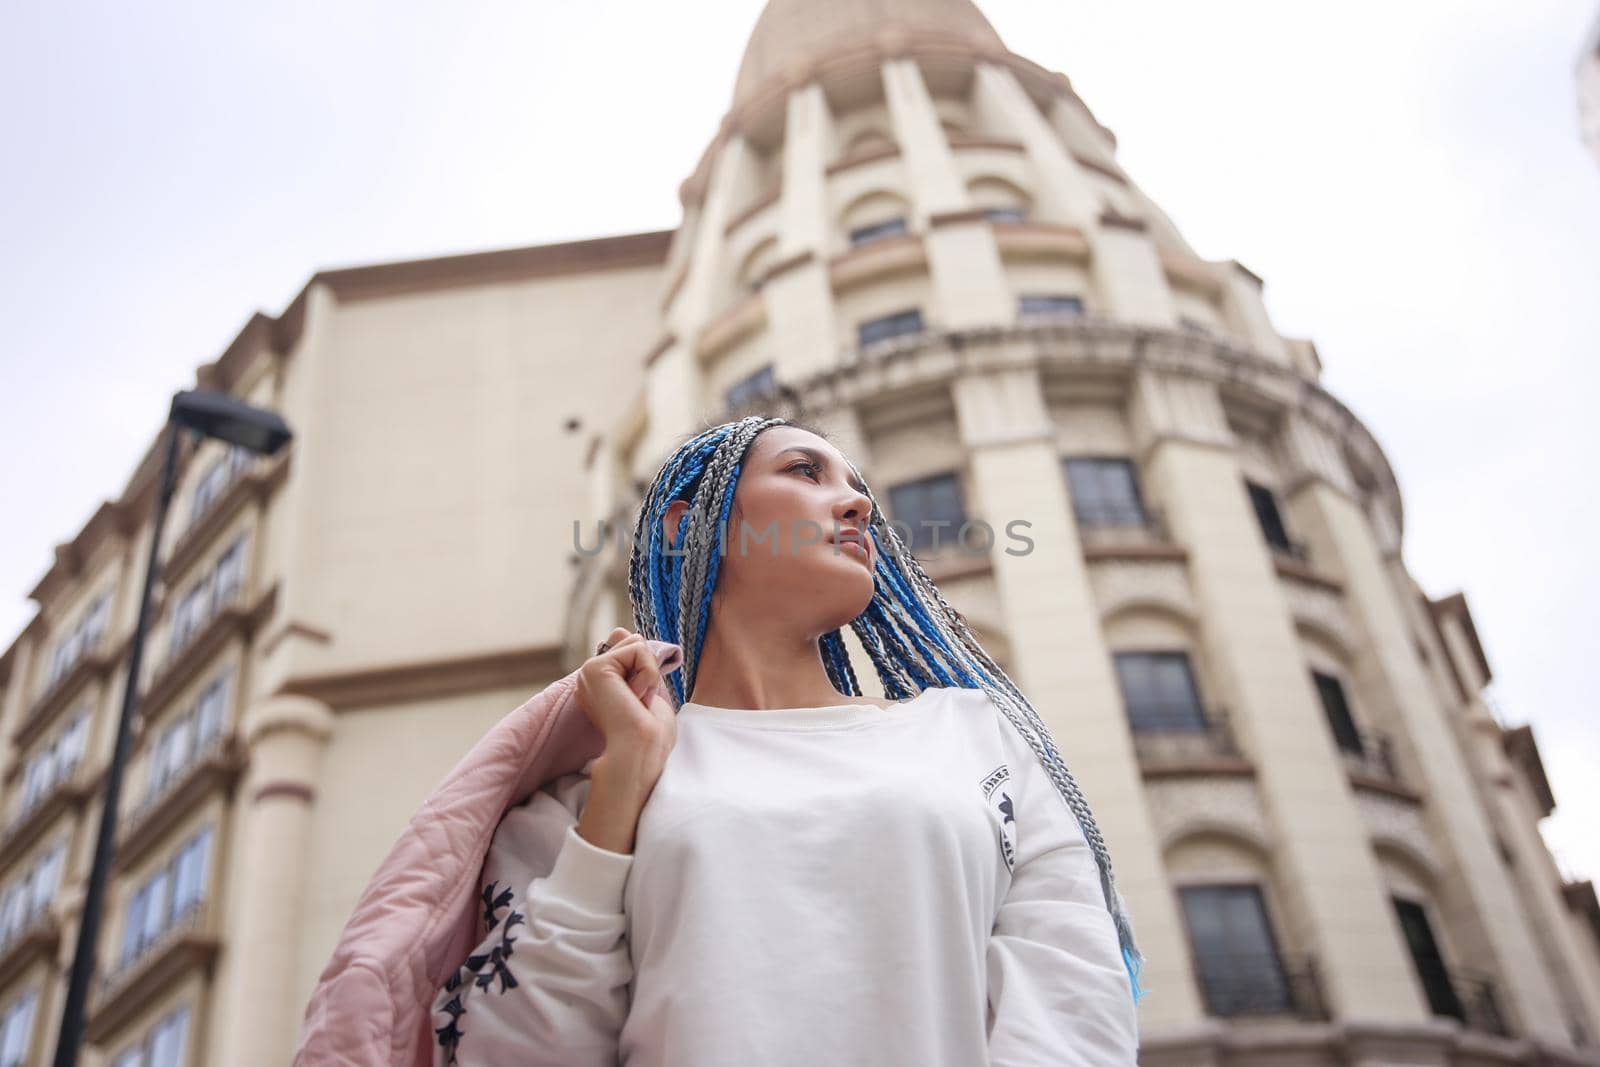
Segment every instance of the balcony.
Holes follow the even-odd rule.
[[[103,639],[98,645],[85,651],[67,672],[36,699],[24,714],[12,735],[16,747],[24,748],[37,738],[84,689],[92,680],[104,680],[126,651],[129,638],[119,642],[113,647],[107,647],[110,643]]]
[[[65,812],[80,809],[92,794],[96,792],[103,773],[98,773],[90,780],[81,761],[77,768],[26,809],[17,813],[0,833],[0,856],[14,857],[19,855],[27,848]]]
[[[1225,708],[1198,709],[1186,706],[1141,706],[1130,711],[1135,751],[1144,775],[1150,777],[1172,774],[1203,773],[1252,774],[1252,767],[1238,746]]]
[[[1376,731],[1358,731],[1353,737],[1341,742],[1339,746],[1340,755],[1353,783],[1359,786],[1376,790],[1409,800],[1420,801],[1420,795],[1405,784],[1395,759],[1393,741],[1388,734]],[[1349,747],[1352,740],[1357,747]]]
[[[1077,509],[1075,513],[1085,559],[1089,561],[1106,558],[1128,558],[1187,559],[1187,552],[1172,541],[1163,513],[1159,508],[1146,506],[1121,509]]]
[[[120,819],[114,869],[120,871],[136,863],[174,826],[178,825],[209,795],[218,788],[231,789],[248,762],[248,752],[235,735],[223,733],[210,739],[190,757],[189,763],[155,790],[145,795]]]
[[[176,696],[183,685],[235,635],[248,637],[271,615],[277,592],[275,584],[251,603],[245,590],[237,591],[204,623],[199,626],[179,648],[170,653],[148,682],[140,700],[140,713],[147,714]]]
[[[188,525],[173,543],[163,564],[163,580],[169,583],[178,580],[250,501],[263,502],[286,480],[293,445],[264,460],[252,457],[232,473],[224,488],[204,506],[202,511],[190,517]]]
[[[89,1041],[98,1043],[141,1014],[151,1001],[164,995],[179,976],[196,967],[210,969],[220,946],[215,906],[209,900],[201,900],[175,919],[162,934],[131,959],[122,960],[102,976],[94,990],[90,1005],[86,1035]]]
[[[1312,1021],[1328,1020],[1314,957],[1286,957],[1266,952],[1209,952],[1197,954],[1194,961],[1196,977],[1209,1014],[1227,1018],[1256,1017],[1283,1017]]]
[[[1511,1031],[1499,1004],[1495,983],[1490,977],[1476,972],[1446,968],[1435,960],[1425,964],[1419,963],[1419,973],[1429,1005],[1435,1015],[1455,1018],[1467,1029],[1499,1037],[1511,1037]]]
[[[59,945],[61,934],[60,924],[50,907],[46,906],[35,912],[25,920],[14,936],[0,944],[0,976],[21,975],[30,964],[37,960],[53,958]]]

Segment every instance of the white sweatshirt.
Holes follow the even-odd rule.
[[[790,1067],[980,1067],[1131,1067],[1137,1062],[1138,1024],[1131,986],[1091,852],[1074,816],[1023,738],[982,689],[939,687],[885,710],[868,704],[781,710],[724,709],[688,702],[680,709],[676,744],[642,813],[631,856],[595,847],[574,831],[591,783],[584,773],[564,775],[506,814],[494,837],[484,872],[485,939],[434,1000],[435,1067]]]

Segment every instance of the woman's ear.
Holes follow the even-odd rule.
[[[663,516],[663,528],[667,546],[678,547],[678,532],[681,522],[689,507],[689,502],[684,500],[677,500],[670,503]]]

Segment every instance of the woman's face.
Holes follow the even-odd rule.
[[[762,431],[746,454],[734,494],[715,598],[726,608],[737,604],[734,615],[780,607],[817,636],[846,624],[866,609],[873,593],[877,549],[866,531],[872,505],[839,451],[830,443],[807,430],[781,425]],[[673,535],[687,503],[675,502],[666,513],[667,531]],[[852,528],[862,537],[859,547],[852,543]]]

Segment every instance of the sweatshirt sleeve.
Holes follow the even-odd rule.
[[[620,1032],[627,1013],[633,969],[627,942],[623,892],[634,856],[601,849],[577,834],[576,822],[589,788],[589,777],[574,772],[536,792],[530,801],[510,810],[497,828],[485,867],[481,898],[488,934],[436,994],[433,1005],[434,1067],[488,1067],[514,1063],[531,1067],[616,1067]]]
[[[1135,1004],[1113,919],[1105,903],[1094,856],[1076,818],[1037,757],[1012,723],[997,710],[1012,778],[1001,788],[1010,793],[1016,833],[1016,861],[987,946],[986,963],[990,1014],[989,1048],[991,1067],[1133,1067],[1137,1063],[1138,1027]]]

